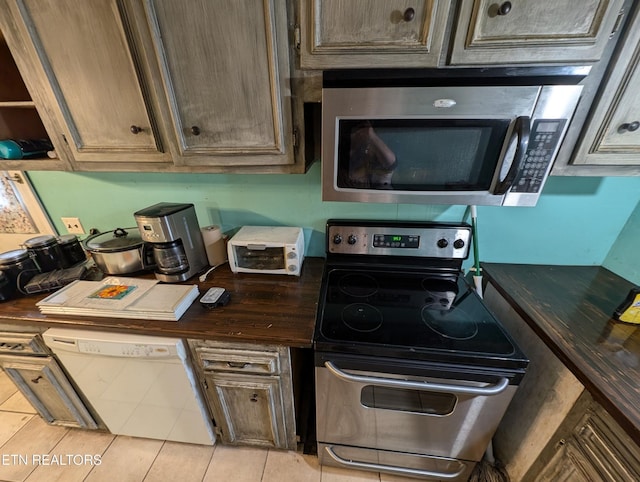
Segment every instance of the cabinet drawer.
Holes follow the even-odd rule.
[[[258,374],[266,374],[271,375],[280,373],[279,357],[277,352],[270,352],[247,350],[217,349],[215,348],[198,347],[196,350],[198,360],[205,372],[232,372]]]
[[[33,333],[7,332],[0,332],[0,353],[4,353],[17,355],[32,354],[47,354],[48,350],[44,344],[39,334]]]

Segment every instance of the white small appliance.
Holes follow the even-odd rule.
[[[304,258],[304,236],[302,228],[297,227],[243,226],[231,239],[227,246],[230,269],[235,273],[254,273],[283,274],[299,276]]]
[[[188,362],[185,342],[180,339],[71,329],[51,328],[43,334],[44,341],[51,349],[111,433],[139,437],[207,445],[213,445],[215,441],[213,427],[193,372]]]

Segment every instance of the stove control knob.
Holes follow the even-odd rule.
[[[349,235],[348,240],[347,239],[348,244],[353,245],[357,243],[357,237],[354,235]]]
[[[460,239],[458,239],[454,241],[453,245],[455,249],[460,249],[464,247],[465,245],[465,244],[464,240]]]
[[[449,244],[447,240],[448,239],[442,238],[437,241],[437,246],[440,248],[446,248]]]
[[[336,245],[341,243],[342,241],[342,236],[339,234],[335,234],[333,238],[333,243],[336,244]]]

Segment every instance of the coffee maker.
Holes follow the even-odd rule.
[[[138,226],[142,240],[151,243],[153,247],[153,253],[156,264],[155,273],[156,278],[163,282],[180,282],[189,279],[207,266],[208,261],[204,244],[193,204],[165,203],[159,203],[133,213]]]

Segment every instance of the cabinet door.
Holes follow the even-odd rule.
[[[575,62],[593,62],[600,58],[612,32],[616,28],[623,0],[540,0],[536,1],[520,0],[501,1],[487,0],[466,0],[461,3],[450,63],[454,65],[540,63]]]
[[[560,481],[583,482],[591,482],[599,480],[604,480],[595,468],[590,463],[587,457],[580,449],[572,438],[567,441],[563,441],[559,446],[553,458],[540,474],[535,478],[535,482],[555,482]]]
[[[587,127],[573,157],[573,165],[587,168],[600,166],[600,170],[593,175],[640,174],[640,92],[637,87],[640,83],[640,10],[637,10],[627,30],[627,34],[620,42],[621,49],[615,58],[615,63],[608,77],[600,88],[592,115],[587,121]]]
[[[39,74],[47,79],[48,94],[59,115],[64,131],[61,135],[68,145],[76,162],[104,162],[113,170],[113,163],[150,162],[167,161],[158,136],[145,89],[140,82],[135,51],[130,50],[130,38],[123,12],[119,8],[118,0],[93,0],[89,2],[79,2],[72,0],[17,0],[9,3],[14,16],[21,26],[25,41],[30,43],[40,66]]]
[[[221,430],[221,437],[224,442],[230,444],[241,444],[256,445],[280,448],[287,448],[280,380],[278,376],[256,376],[233,374],[216,373],[204,375],[207,382],[207,394],[216,423]]]
[[[601,475],[600,479],[612,482],[635,482],[640,480],[640,449],[624,431],[604,409],[593,401],[590,410],[586,411],[585,415],[574,431],[575,439],[591,462]]]
[[[318,69],[364,67],[431,67],[437,65],[442,51],[442,43],[450,4],[450,0],[301,0],[300,51],[302,68]]]
[[[294,163],[293,153],[286,14],[285,2],[273,0],[237,0],[230,2],[199,0],[149,0],[144,2],[144,14],[138,9],[138,20],[146,22],[162,82],[159,89],[164,91],[169,108],[173,131],[179,152],[176,164],[199,166],[281,165]]]
[[[0,365],[45,421],[50,424],[90,429],[95,429],[99,427],[56,362],[52,357],[37,357],[0,355]]]
[[[9,139],[35,139],[50,138],[47,130],[48,119],[42,117],[39,107],[32,96],[23,79],[16,61],[20,61],[23,71],[27,70],[21,51],[23,47],[15,38],[16,29],[9,10],[3,0],[0,0],[0,140]],[[67,162],[59,157],[58,153],[50,152],[49,155],[45,154],[22,160],[0,160],[0,169],[7,170],[65,170],[70,168]],[[9,38],[15,50],[9,48],[8,41],[5,37]]]

